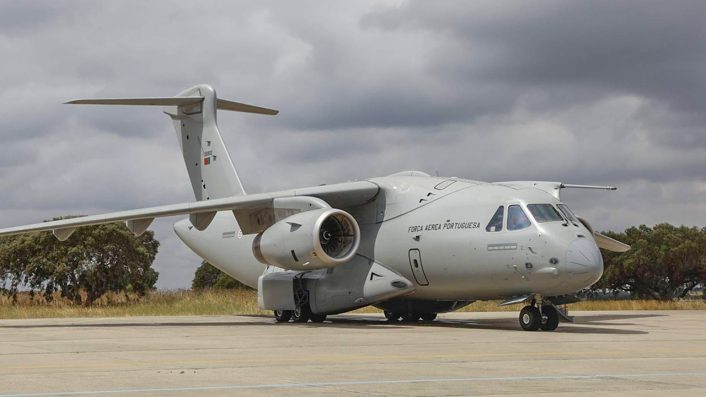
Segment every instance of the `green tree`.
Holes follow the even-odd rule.
[[[79,228],[67,241],[60,242],[50,233],[39,233],[7,237],[0,240],[0,284],[4,286],[6,292],[16,298],[18,291],[25,290],[42,293],[49,302],[54,292],[59,291],[62,296],[77,303],[91,304],[107,292],[132,291],[142,296],[155,286],[158,276],[152,265],[158,251],[159,243],[154,237],[153,232],[149,231],[136,238],[121,222],[103,225]],[[86,294],[85,301],[81,294],[83,290]]]
[[[687,227],[683,226],[677,227],[663,222],[651,228],[644,225],[629,228],[623,233],[606,232],[606,235],[631,245],[631,250],[623,254],[603,251],[605,269],[603,278],[593,288],[607,288],[628,291],[633,297],[666,300],[685,297],[693,288],[700,284],[706,283],[706,228]]]
[[[192,283],[192,289],[196,290],[215,289],[248,289],[250,288],[228,275],[206,261],[203,261],[202,263],[196,271]]]

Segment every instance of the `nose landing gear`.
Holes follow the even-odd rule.
[[[520,312],[519,317],[520,324],[523,330],[530,331],[535,331],[539,329],[546,331],[553,331],[558,327],[559,319],[559,314],[556,308],[550,304],[545,304],[537,305],[537,301],[533,299],[531,303],[523,308]]]
[[[532,305],[528,305],[523,308],[520,312],[519,317],[520,324],[523,330],[530,331],[535,331],[539,329],[541,322],[541,314],[538,308]]]

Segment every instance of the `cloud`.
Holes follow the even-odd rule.
[[[599,229],[620,229],[634,224],[664,222],[705,225],[706,126],[706,5],[699,1],[666,2],[593,1],[478,2],[368,1],[344,2],[232,2],[210,1],[163,4],[134,1],[108,2],[64,2],[12,1],[0,3],[0,50],[5,57],[0,72],[0,138],[4,149],[0,164],[0,227],[31,223],[63,214],[96,213],[192,200],[193,195],[169,120],[156,108],[85,107],[61,105],[66,100],[84,97],[172,95],[191,85],[204,82],[214,85],[221,97],[281,109],[277,118],[220,112],[219,125],[247,191],[256,192],[367,178],[409,169],[489,181],[528,179],[618,185],[618,192],[565,191],[564,199]],[[179,242],[170,229],[174,219],[156,220],[154,228],[162,245],[156,264],[162,288],[187,287],[200,260]]]

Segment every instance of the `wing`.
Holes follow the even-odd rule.
[[[609,251],[621,253],[626,252],[631,248],[631,246],[597,232],[593,232],[594,238],[598,247]]]
[[[508,181],[506,182],[495,182],[497,184],[519,188],[535,188],[546,192],[552,195],[558,199],[560,199],[560,190],[569,188],[588,189],[611,190],[617,190],[617,188],[613,186],[580,185],[574,184],[567,184],[560,182],[538,181]]]
[[[353,206],[364,204],[374,199],[379,190],[379,186],[369,180],[332,185],[328,185],[270,193],[255,194],[203,201],[176,204],[87,216],[2,229],[0,229],[0,236],[46,231],[53,231],[54,235],[62,241],[68,238],[77,227],[125,221],[129,229],[137,235],[142,234],[155,218],[182,215],[189,215],[192,222],[197,229],[204,230],[218,211],[232,211],[245,235],[262,231],[278,220],[278,214],[289,214],[303,210],[308,206],[330,206],[343,209]],[[284,209],[290,211],[276,211]]]

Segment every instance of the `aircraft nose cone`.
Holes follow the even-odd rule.
[[[569,246],[567,257],[566,272],[577,280],[581,280],[583,287],[587,287],[598,281],[602,275],[603,271],[603,261],[600,251],[596,245],[592,240],[585,238],[580,238],[573,241]]]

